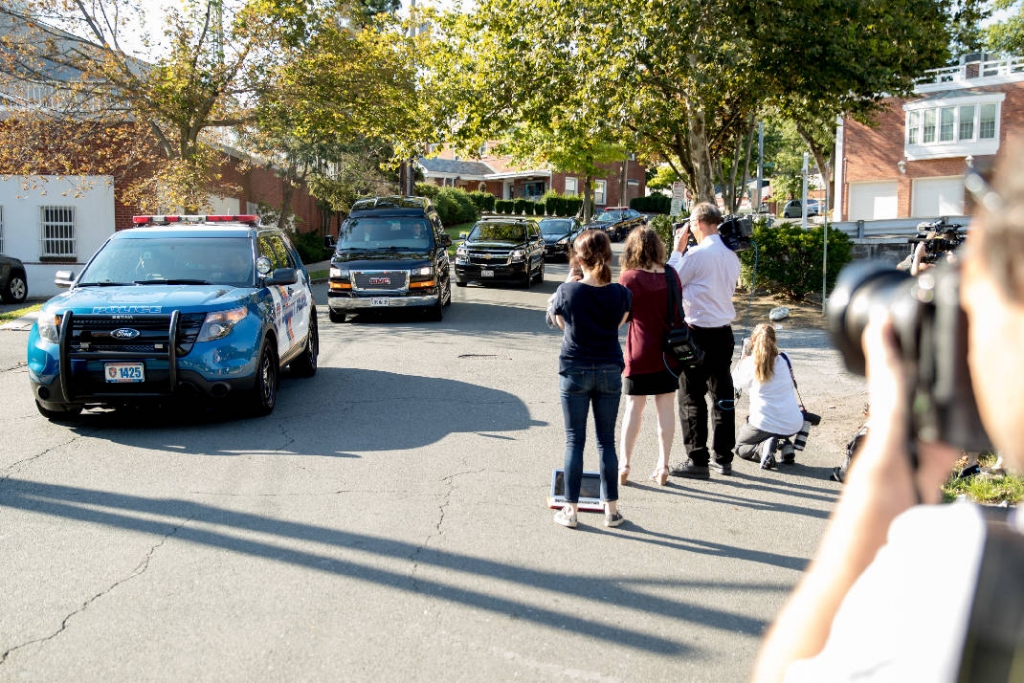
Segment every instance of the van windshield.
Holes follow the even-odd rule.
[[[429,249],[432,243],[432,232],[429,221],[421,218],[399,217],[369,217],[348,219],[343,225],[340,231],[337,247],[337,251],[352,250],[377,250],[381,249],[414,250],[418,251]]]

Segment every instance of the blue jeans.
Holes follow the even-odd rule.
[[[581,488],[588,413],[592,404],[593,409],[598,452],[600,456],[601,498],[603,502],[617,501],[618,497],[617,458],[614,433],[621,393],[621,367],[614,364],[573,364],[560,378],[560,391],[566,434],[566,446],[564,458],[565,492],[567,502],[578,503]]]

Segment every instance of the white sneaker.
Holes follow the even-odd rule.
[[[759,449],[761,457],[760,464],[760,469],[770,469],[776,466],[776,461],[775,454],[778,447],[778,439],[775,437],[771,437],[762,443]]]
[[[570,506],[567,505],[555,513],[554,518],[555,523],[556,523],[569,528],[576,528],[578,524],[577,515]]]

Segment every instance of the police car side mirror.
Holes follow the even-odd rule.
[[[69,270],[62,270],[57,272],[56,270],[54,282],[56,286],[63,288],[68,288],[74,283],[74,272]]]
[[[286,285],[295,284],[298,280],[296,268],[279,268],[263,279],[266,285]]]

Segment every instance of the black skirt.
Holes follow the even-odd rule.
[[[627,395],[643,395],[643,396],[673,393],[679,389],[679,379],[666,369],[658,372],[638,374],[623,378],[623,392]]]

